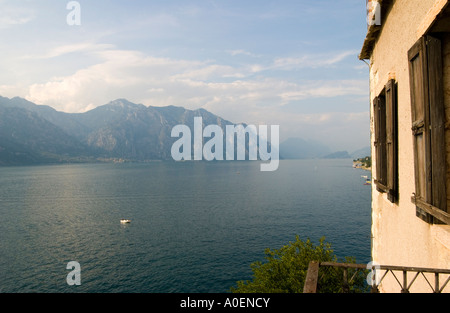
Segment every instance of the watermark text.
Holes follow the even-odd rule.
[[[367,22],[368,26],[377,25],[381,25],[381,6],[379,2],[375,0],[369,0],[367,3]]]
[[[172,130],[171,137],[181,138],[172,144],[171,155],[175,161],[188,160],[205,160],[209,161],[216,160],[246,160],[246,155],[248,155],[248,160],[259,160],[271,162],[261,164],[261,171],[274,171],[278,169],[279,161],[279,125],[271,125],[270,130],[270,144],[268,139],[269,135],[267,125],[260,125],[258,128],[254,125],[249,125],[245,127],[242,125],[225,125],[225,136],[222,128],[218,125],[209,125],[203,128],[203,122],[202,117],[194,117],[193,138],[193,142],[191,129],[185,125],[176,125]],[[206,138],[212,138],[205,142]]]
[[[69,286],[72,286],[77,285],[77,286],[81,285],[81,267],[79,263],[75,261],[72,261],[67,264],[66,269],[72,271],[67,275],[66,280],[66,281]]]
[[[66,8],[67,10],[71,10],[68,14],[66,20],[66,21],[69,26],[73,26],[77,25],[77,26],[81,25],[81,6],[79,2],[77,1],[71,1],[67,3]]]

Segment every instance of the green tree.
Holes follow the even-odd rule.
[[[366,167],[369,168],[370,168],[372,164],[371,163],[371,157],[366,157]]]
[[[259,261],[252,263],[251,267],[253,274],[253,280],[249,281],[238,281],[237,286],[231,288],[231,292],[236,293],[302,293],[307,272],[310,261],[329,262],[339,262],[331,247],[331,244],[325,242],[325,238],[321,238],[318,245],[314,245],[309,238],[304,242],[296,235],[296,241],[290,243],[277,250],[266,249],[265,252],[267,262],[263,263]],[[319,274],[319,292],[329,293],[338,292],[342,292],[342,281],[343,273],[341,269],[329,268],[324,267]],[[360,292],[368,290],[365,281],[365,274],[361,272],[356,274],[349,287],[352,292]],[[355,263],[354,257],[346,257],[343,261],[346,263]],[[354,272],[349,268],[349,277],[353,277]]]

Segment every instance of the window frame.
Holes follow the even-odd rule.
[[[388,200],[393,203],[398,202],[398,110],[397,83],[392,78],[385,86],[382,92],[373,100],[374,124],[374,142],[375,150],[376,170],[374,182],[378,191],[382,193],[387,193]]]

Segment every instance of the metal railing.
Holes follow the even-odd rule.
[[[306,293],[314,293],[323,292],[325,282],[323,278],[333,270],[342,275],[341,284],[339,291],[345,293],[352,292],[353,284],[361,283],[362,279],[366,282],[367,292],[379,293],[379,287],[389,274],[399,286],[401,293],[409,293],[413,284],[416,282],[418,277],[422,276],[433,293],[442,293],[449,284],[450,280],[450,269],[439,269],[412,267],[392,266],[369,264],[370,265],[312,261],[309,265],[303,292]],[[413,274],[412,279],[407,279],[412,277],[407,274]]]

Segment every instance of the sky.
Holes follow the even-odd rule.
[[[84,112],[119,98],[150,106],[181,106],[192,110],[203,108],[232,122],[259,125],[280,125],[280,141],[295,137],[322,142],[334,151],[345,150],[350,152],[370,145],[369,120],[369,66],[358,59],[367,29],[366,20],[366,2],[362,0],[97,0],[78,0],[79,11],[66,0],[0,0],[0,95],[9,98],[19,96],[38,104],[48,105],[59,111],[70,112]]]

